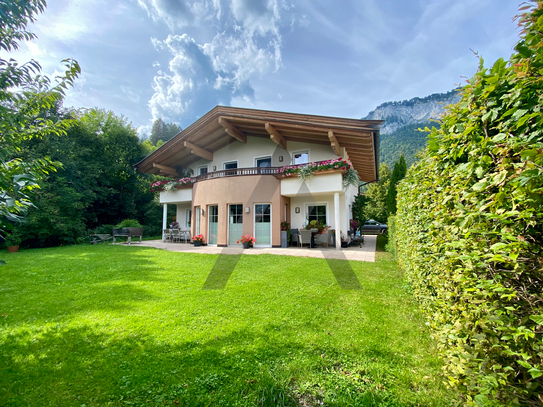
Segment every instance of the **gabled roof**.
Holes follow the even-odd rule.
[[[286,141],[294,141],[328,145],[340,156],[341,148],[345,148],[354,167],[358,171],[361,181],[370,182],[378,179],[379,131],[383,121],[379,120],[363,120],[270,111],[220,106],[217,106],[134,166],[141,172],[175,176],[180,167],[186,168],[202,158],[211,160],[213,153],[234,142],[246,142],[247,136],[268,138],[286,149]]]

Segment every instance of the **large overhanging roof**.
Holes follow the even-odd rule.
[[[204,158],[211,161],[214,153],[232,143],[247,143],[247,136],[269,138],[281,147],[286,148],[286,141],[293,141],[329,145],[340,157],[341,148],[345,148],[354,168],[359,174],[361,181],[370,182],[378,179],[379,131],[383,121],[379,120],[361,120],[240,108],[217,106],[137,164],[136,169],[141,172],[176,176],[181,168],[185,168]]]

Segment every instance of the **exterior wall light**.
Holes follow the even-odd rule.
[[[204,216],[205,212],[204,213],[204,209],[201,209],[201,215]]]
[[[250,207],[245,207],[245,212],[248,213],[250,212]]]
[[[279,162],[283,162],[283,156],[279,156]]]
[[[213,171],[216,171],[216,168],[218,167],[214,166],[213,167]]]
[[[300,207],[296,207],[295,209],[295,213],[300,213]]]

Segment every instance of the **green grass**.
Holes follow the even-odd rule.
[[[341,290],[331,270],[349,267],[347,262],[270,255],[221,257],[222,267],[237,264],[224,289],[201,289],[219,256],[168,252],[149,248],[105,245],[101,244],[24,251],[13,254],[1,253],[8,263],[0,268],[0,404],[4,406],[211,406],[280,406],[284,405],[373,406],[446,406],[456,397],[442,386],[441,364],[420,314],[396,264],[388,253],[380,252],[376,263],[349,262],[361,284],[362,290]]]

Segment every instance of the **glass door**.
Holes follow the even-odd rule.
[[[208,245],[217,245],[218,227],[218,205],[208,206],[208,221],[209,219],[208,228]]]
[[[255,217],[255,236],[256,240],[255,247],[271,247],[271,204],[255,204],[255,211],[254,209]]]
[[[229,205],[229,214],[228,237],[228,246],[238,245],[237,240],[239,240],[242,235],[243,231],[243,205],[239,204]]]

